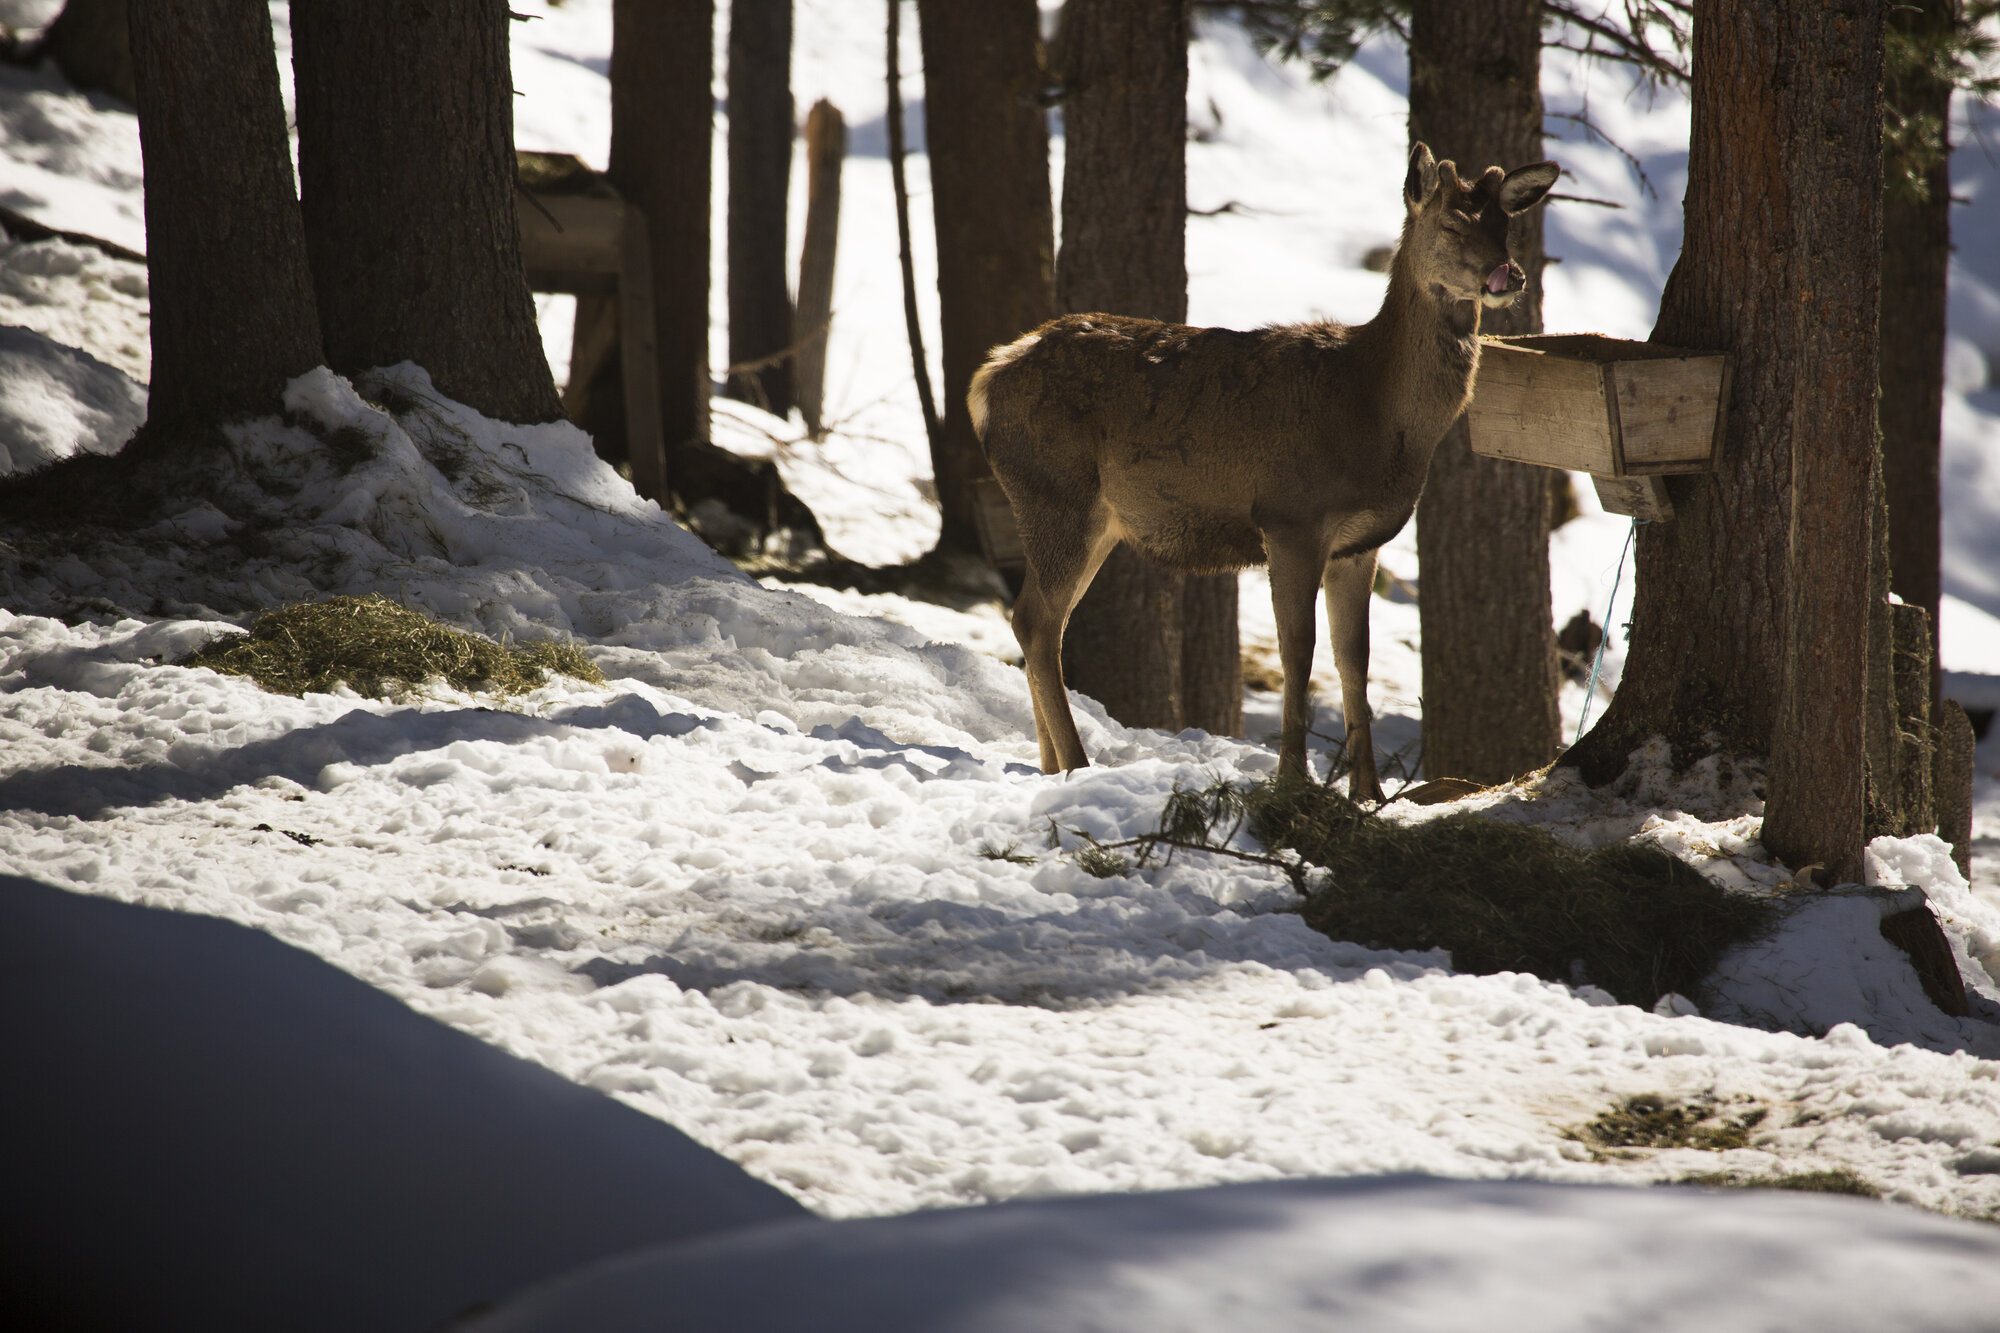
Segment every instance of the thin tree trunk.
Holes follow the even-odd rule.
[[[301,219],[293,184],[276,62],[267,7],[252,0],[135,0],[130,7],[130,41],[140,114],[151,309],[152,373],[147,427],[140,438],[150,448],[183,428],[276,410],[285,382],[321,363],[322,351]]]
[[[1548,564],[1549,485],[1542,470],[1471,454],[1463,418],[1450,429],[1434,457],[1417,512],[1423,688],[1423,764],[1426,775],[1498,783],[1547,764],[1560,751],[1559,678]],[[1543,158],[1542,103],[1539,90],[1542,0],[1414,0],[1410,21],[1410,135],[1443,159],[1454,159],[1467,180],[1494,163],[1509,169]],[[1511,307],[1484,313],[1481,332],[1492,334],[1540,333],[1543,210],[1532,209],[1512,220],[1510,250],[1527,273],[1527,287]]]
[[[1934,710],[1942,698],[1937,636],[1940,602],[1940,426],[1942,410],[1947,271],[1951,247],[1948,137],[1936,159],[1918,165],[1923,195],[1895,180],[1905,169],[1900,162],[1886,162],[1882,229],[1880,342],[1884,482],[1888,493],[1891,585],[1904,602],[1927,610],[1932,641],[1930,694]],[[1935,116],[1941,135],[1948,134],[1950,84],[1926,72],[1896,69],[1885,79],[1884,102],[1904,117]],[[1958,20],[1960,0],[1911,0],[1889,7],[1888,24],[1926,43],[1940,42]]]
[[[1667,480],[1676,518],[1645,527],[1637,534],[1633,638],[1619,690],[1597,725],[1564,757],[1594,783],[1609,782],[1625,770],[1632,752],[1656,735],[1667,738],[1676,764],[1686,765],[1711,752],[1756,758],[1767,754],[1776,717],[1787,613],[1793,392],[1800,331],[1794,308],[1793,158],[1813,150],[1811,124],[1798,121],[1786,91],[1792,61],[1779,0],[1697,0],[1693,28],[1692,126],[1682,252],[1664,291],[1653,341],[1673,347],[1731,350],[1735,370],[1719,472]]]
[[[507,6],[503,0],[411,4],[410,0],[295,0],[292,15],[302,208],[328,361],[345,374],[410,359],[427,370],[439,391],[497,419],[527,422],[554,421],[564,415],[542,345],[520,255]]]
[[[1797,372],[1794,383],[1788,638],[1778,724],[1772,737],[1763,842],[1786,865],[1821,864],[1837,883],[1862,879],[1865,807],[1864,720],[1872,470],[1877,466],[1879,269],[1854,257],[1880,255],[1882,0],[1830,0],[1823,6],[1787,9],[1791,116],[1810,136],[1810,150],[1790,157],[1797,280]]]
[[[728,251],[729,357],[731,366],[763,361],[785,351],[793,342],[792,309],[787,280],[787,224],[788,194],[795,123],[790,78],[793,0],[731,0],[728,54]],[[785,416],[793,405],[793,362],[781,360],[730,377],[728,395]]]
[[[901,90],[901,0],[888,0],[886,44],[887,139],[898,232],[900,270],[906,330],[919,404],[929,446],[934,456],[938,450],[940,424],[934,400],[916,298],[908,190],[905,175],[904,111]]]
[[[669,484],[680,490],[674,458],[688,443],[707,443],[710,375],[708,348],[711,238],[710,197],[713,121],[713,0],[613,0],[612,128],[608,177],[625,198],[645,212],[650,232],[658,342],[660,395]]]
[[[1042,81],[1036,0],[990,0],[971,6],[959,0],[918,0],[925,75],[926,130],[938,251],[944,405],[932,464],[943,518],[939,547],[976,552],[978,537],[973,480],[990,472],[968,418],[965,398],[971,377],[992,347],[1008,342],[1055,316],[1054,247],[1047,118],[1039,100]]]
[[[1062,209],[1062,245],[1057,264],[1057,305],[1062,311],[1116,313],[1176,322],[1186,317],[1185,223],[1186,203],[1185,146],[1188,21],[1184,0],[1073,0],[1065,16],[1066,154]],[[1102,701],[1113,716],[1130,725],[1232,732],[1240,722],[1240,666],[1233,575],[1185,576],[1155,566],[1121,545],[1107,560],[1070,621],[1064,647],[1064,672],[1071,686]],[[1188,634],[1189,584],[1204,585],[1197,620],[1214,629],[1197,637]],[[1190,710],[1191,697],[1205,700],[1214,713],[1200,716]],[[1226,694],[1233,700],[1225,716],[1220,700]]]

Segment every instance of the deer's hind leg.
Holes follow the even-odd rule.
[[[1372,712],[1367,699],[1367,675],[1370,650],[1369,613],[1378,555],[1372,551],[1326,561],[1325,594],[1334,657],[1341,685],[1352,800],[1380,802],[1383,798],[1372,745]]]
[[[1070,709],[1061,667],[1061,644],[1069,617],[1118,539],[1107,506],[1095,499],[1087,506],[1014,504],[1028,567],[1011,622],[1022,649],[1033,706],[1043,772],[1052,774],[1089,765]]]

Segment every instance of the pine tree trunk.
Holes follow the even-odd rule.
[[[612,128],[608,177],[621,194],[645,213],[650,229],[658,339],[660,394],[670,484],[679,489],[673,457],[687,444],[708,441],[709,356],[708,351],[711,230],[710,209],[713,111],[712,0],[613,0],[614,43],[611,62]]]
[[[1800,329],[1794,312],[1791,160],[1812,150],[1812,126],[1798,120],[1785,91],[1791,65],[1779,0],[1696,0],[1693,42],[1692,124],[1682,251],[1664,291],[1652,341],[1675,347],[1730,350],[1735,366],[1719,472],[1668,479],[1675,519],[1643,527],[1637,536],[1633,631],[1627,666],[1617,693],[1595,727],[1563,757],[1593,783],[1610,782],[1626,769],[1631,752],[1655,735],[1667,738],[1677,764],[1686,765],[1711,752],[1758,758],[1767,754],[1778,711],[1789,559],[1791,418]]]
[[[1797,372],[1794,386],[1788,637],[1778,724],[1772,736],[1763,843],[1788,865],[1822,864],[1837,883],[1862,880],[1865,808],[1864,719],[1872,478],[1877,462],[1879,272],[1876,265],[1853,260],[1881,254],[1881,140],[1882,0],[1830,0],[1823,6],[1787,10],[1791,115],[1808,137],[1807,150],[1788,158],[1794,204],[1791,262],[1797,269]]]
[[[149,448],[185,428],[276,410],[285,382],[322,362],[319,331],[298,202],[294,189],[268,10],[255,0],[134,0],[130,7],[130,40],[140,115],[151,310],[152,373],[147,426],[141,438]]]
[[[942,514],[941,549],[979,550],[972,481],[989,472],[967,415],[965,397],[971,378],[990,349],[1040,325],[1055,314],[1054,247],[1047,118],[1038,99],[1043,78],[1038,55],[1038,11],[1034,0],[986,0],[974,6],[959,0],[918,0],[924,67],[926,129],[939,266],[943,375],[940,436],[932,460]]]
[[[1935,160],[1917,165],[1925,196],[1895,180],[1907,169],[1899,162],[1886,162],[1882,229],[1880,343],[1884,480],[1888,491],[1891,586],[1905,603],[1926,609],[1932,638],[1930,697],[1934,705],[1942,699],[1937,639],[1940,599],[1940,428],[1942,409],[1947,267],[1951,250],[1949,140]],[[1884,103],[1905,117],[1935,116],[1942,134],[1948,133],[1950,84],[1925,72],[1895,70],[1884,81]],[[1953,29],[1960,10],[1959,0],[1910,0],[1888,8],[1888,24],[1930,45],[1940,41]]]
[[[503,0],[296,0],[292,14],[302,205],[329,364],[344,374],[409,360],[423,366],[440,392],[497,419],[525,422],[555,421],[564,415],[544,353],[520,256],[507,7]]]
[[[1068,88],[1061,248],[1057,265],[1057,305],[1063,311],[1116,313],[1176,322],[1186,319],[1185,146],[1188,21],[1184,0],[1074,0],[1063,18]],[[1226,735],[1240,722],[1240,703],[1225,716],[1193,714],[1188,699],[1240,695],[1240,653],[1236,630],[1234,575],[1186,576],[1155,566],[1121,545],[1107,560],[1072,617],[1064,644],[1064,673],[1071,686],[1100,700],[1122,723],[1176,729],[1191,726]],[[1197,641],[1187,634],[1188,585],[1207,585],[1200,618],[1216,630]]]
[[[1560,750],[1559,680],[1548,563],[1549,485],[1543,470],[1471,454],[1463,418],[1451,428],[1433,460],[1417,512],[1423,685],[1423,764],[1426,775],[1497,783],[1546,765]],[[1540,77],[1541,0],[1414,0],[1410,22],[1410,134],[1442,159],[1454,159],[1468,180],[1490,164],[1511,169],[1543,158]],[[1524,334],[1541,332],[1542,210],[1533,209],[1513,220],[1510,249],[1529,276],[1526,289],[1511,307],[1483,315],[1483,334]]]
[[[790,79],[792,0],[731,0],[728,48],[728,131],[727,274],[729,317],[729,359],[732,366],[762,362],[783,354],[793,341],[792,308],[787,279],[787,210],[795,121]],[[793,406],[793,362],[782,359],[729,377],[728,395],[785,417]]]

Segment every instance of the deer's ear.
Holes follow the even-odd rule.
[[[1498,201],[1503,211],[1509,215],[1519,214],[1540,203],[1552,188],[1561,173],[1557,163],[1545,161],[1521,167],[1507,174],[1499,186]]]
[[[1404,188],[1407,206],[1413,210],[1434,192],[1437,184],[1437,169],[1433,154],[1426,144],[1419,142],[1413,146],[1409,160],[1409,166]]]

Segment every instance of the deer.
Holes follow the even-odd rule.
[[[1061,644],[1070,615],[1118,541],[1172,570],[1201,575],[1268,566],[1283,683],[1279,776],[1305,778],[1316,598],[1323,588],[1341,693],[1351,799],[1381,802],[1368,699],[1369,611],[1379,549],[1410,521],[1437,445],[1470,401],[1478,363],[1481,310],[1510,304],[1525,287],[1525,272],[1508,253],[1508,220],[1541,203],[1561,173],[1555,162],[1485,169],[1469,182],[1420,142],[1412,147],[1404,186],[1405,218],[1380,312],[1360,326],[1323,321],[1238,331],[1098,313],[1064,315],[991,352],[970,383],[967,408],[987,462],[1013,510],[1027,565],[1011,618],[1023,654],[1043,772],[1070,772],[1089,763],[1071,711],[1061,665]]]

